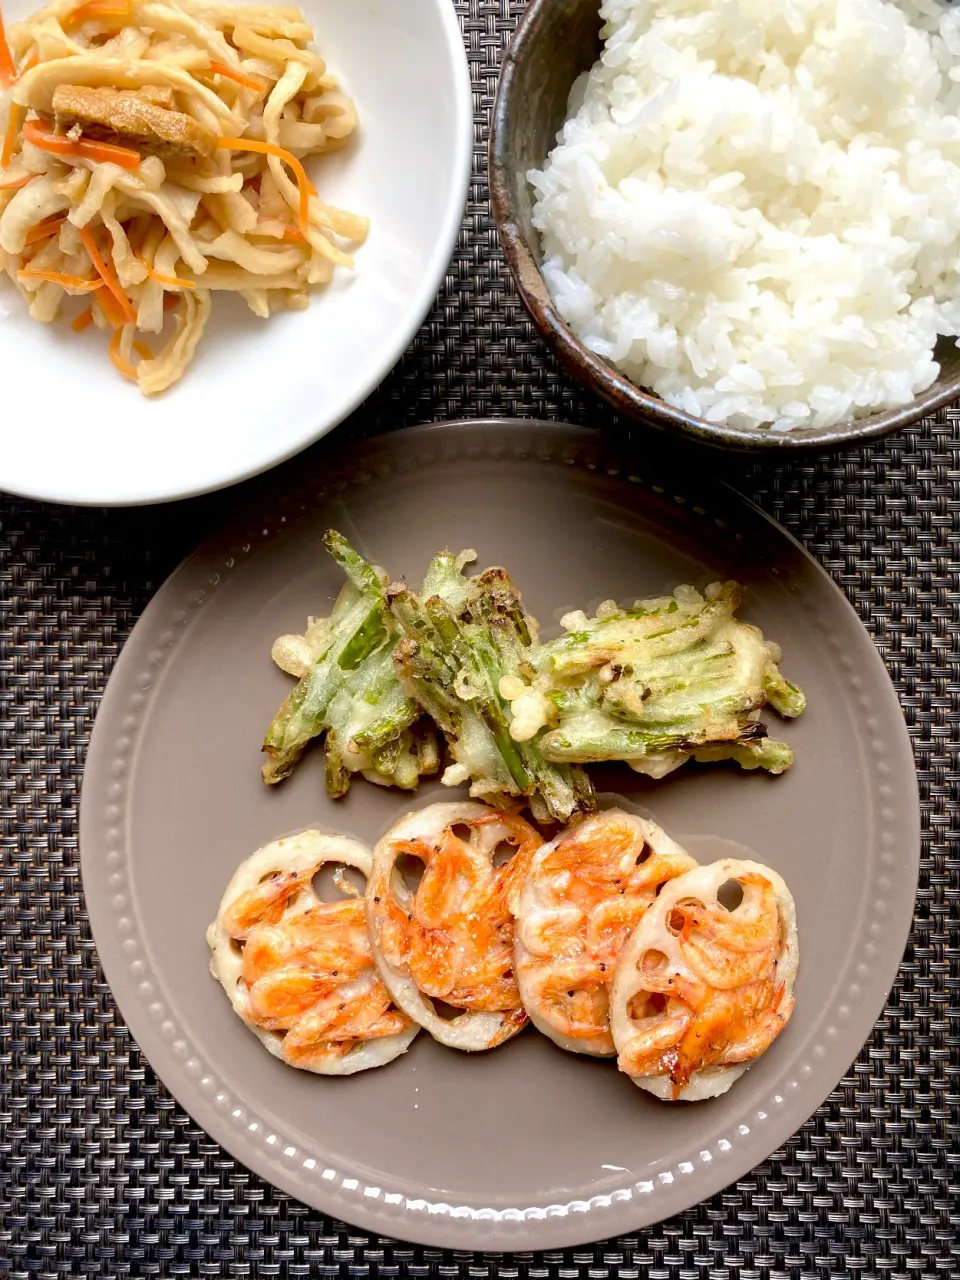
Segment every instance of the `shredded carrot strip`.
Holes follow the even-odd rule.
[[[196,286],[195,282],[185,280],[180,278],[167,276],[156,272],[151,268],[147,268],[151,279],[160,284],[170,289],[177,289],[194,290]]]
[[[119,372],[125,377],[132,381],[136,381],[136,368],[121,356],[119,348],[122,340],[122,329],[117,329],[110,339],[109,352],[111,360]],[[152,353],[146,345],[136,340],[133,344],[133,348],[142,359],[152,359]]]
[[[13,156],[15,141],[22,125],[25,114],[25,110],[16,103],[11,102],[9,106],[7,125],[2,150],[0,154],[0,168],[8,167]]]
[[[305,243],[305,238],[302,231],[297,228],[291,227],[287,227],[283,233],[282,240],[297,243]]]
[[[8,166],[13,153],[15,139],[22,125],[27,110],[18,104],[11,102],[9,108],[8,122],[2,150],[0,154],[0,169]],[[35,51],[29,56],[18,73],[13,65],[12,56],[6,43],[3,27],[2,11],[0,14],[0,87],[5,83],[6,66],[5,57],[9,59],[11,70],[5,84],[10,84],[39,63],[39,54]]]
[[[73,289],[84,292],[92,292],[100,289],[104,286],[101,280],[83,278],[45,269],[31,267],[27,267],[18,271],[18,277],[22,279],[34,279],[56,283],[66,289]]]
[[[2,14],[0,12],[0,86],[9,86],[16,78],[16,69],[10,49],[5,36]]]
[[[194,282],[158,273],[140,254],[135,252],[138,261],[143,265],[151,279],[160,284],[172,288],[179,288],[191,290],[197,288]]]
[[[218,144],[219,149],[246,151],[276,156],[294,172],[299,190],[299,212],[300,230],[305,239],[309,226],[309,200],[312,195],[316,195],[316,190],[310,182],[300,160],[287,150],[269,143],[251,139],[242,139],[220,138]]]
[[[230,79],[243,86],[261,92],[265,91],[267,85],[225,64],[211,60],[209,69],[211,73]]]
[[[57,233],[66,219],[66,214],[46,219],[31,229],[27,234],[25,240],[25,245],[31,245],[47,238]]]
[[[26,109],[11,101],[9,108],[7,125],[2,150],[0,150],[0,169],[8,167],[13,156],[16,140],[25,119]],[[20,71],[21,76],[38,64],[39,55],[35,52],[28,57]],[[3,39],[2,13],[0,13],[0,45],[4,44]]]
[[[108,143],[93,141],[81,138],[77,141],[43,128],[38,121],[30,121],[22,127],[24,138],[40,149],[62,157],[83,158],[98,163],[113,163],[127,170],[133,170],[139,167],[141,160],[140,153],[134,150]]]
[[[89,227],[83,227],[79,232],[82,241],[90,257],[95,270],[119,305],[127,322],[136,323],[136,314],[131,303],[124,293],[116,276],[106,263],[100,253]]]
[[[116,369],[126,378],[132,381],[136,382],[136,368],[121,356],[119,349],[123,334],[122,329],[116,329],[111,338],[109,345],[109,352],[110,358]]]
[[[128,19],[132,17],[132,9],[130,4],[120,4],[113,0],[88,0],[88,2],[80,4],[65,17],[64,25],[78,26],[89,20],[101,18],[113,18]]]
[[[93,312],[90,306],[82,312],[72,321],[70,326],[73,332],[79,334],[89,327],[93,322]]]
[[[126,318],[113,295],[108,289],[104,288],[97,295],[96,301],[105,318],[113,328],[120,328],[127,322]]]
[[[76,154],[81,158],[88,159],[96,163],[112,163],[126,170],[131,171],[138,168],[142,158],[139,152],[132,149],[108,143],[81,138],[76,144]]]
[[[2,150],[0,150],[0,169],[8,167],[13,156],[16,140],[25,119],[26,109],[11,101],[9,108],[7,125]],[[26,61],[20,71],[21,75],[30,70],[38,64],[39,58],[35,51]],[[0,12],[0,62],[2,62],[2,49],[5,45],[3,33],[2,14]],[[18,78],[14,72],[13,79]],[[0,83],[2,83],[2,75],[0,75]]]

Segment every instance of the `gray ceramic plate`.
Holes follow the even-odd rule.
[[[729,491],[718,488],[709,507],[635,474],[602,437],[571,428],[502,422],[422,428],[379,439],[330,464],[324,476],[286,500],[271,500],[206,543],[161,589],[124,648],[98,716],[84,783],[81,836],[84,884],[100,958],[122,1012],[154,1068],[193,1117],[245,1165],[310,1205],[374,1232],[460,1249],[513,1250],[556,1248],[636,1230],[714,1193],[768,1156],[820,1105],[868,1037],[898,967],[911,916],[918,867],[919,815],[912,755],[897,700],[868,634],[827,576],[782,530]],[[787,877],[798,903],[802,955],[795,1018],[771,1051],[722,1100],[677,1108],[657,1103],[607,1064],[565,1054],[531,1030],[490,1055],[464,1056],[420,1036],[406,1057],[383,1069],[340,1080],[292,1071],[270,1056],[238,1021],[208,971],[204,932],[235,866],[263,842],[313,823],[373,841],[412,799],[359,782],[343,803],[324,797],[320,755],[307,758],[291,780],[270,792],[259,781],[261,734],[290,685],[269,659],[272,639],[324,611],[341,584],[318,539],[328,525],[337,526],[392,572],[417,579],[432,551],[475,546],[483,563],[506,563],[546,629],[568,608],[734,576],[750,587],[745,614],[785,647],[784,669],[810,696],[807,715],[782,730],[799,757],[793,771],[778,780],[722,768],[687,768],[658,785],[617,769],[601,774],[599,785],[645,807],[701,857],[743,844]],[[436,785],[412,802],[436,799]]]

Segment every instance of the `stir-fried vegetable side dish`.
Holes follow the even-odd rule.
[[[793,763],[793,750],[768,736],[759,712],[768,704],[785,717],[798,716],[806,706],[802,692],[780,675],[780,648],[734,616],[743,596],[737,583],[713,584],[702,593],[683,585],[671,597],[642,601],[626,610],[609,601],[591,618],[576,612],[564,617],[565,635],[544,644],[504,568],[492,568],[472,577],[463,573],[474,552],[434,557],[419,595],[403,584],[387,585],[387,576],[364,561],[340,534],[330,530],[324,541],[350,579],[329,618],[311,621],[304,636],[283,636],[274,647],[274,661],[300,681],[267,730],[263,776],[271,784],[289,774],[310,740],[324,736],[329,794],[344,795],[354,772],[378,783],[414,789],[421,777],[440,768],[439,728],[453,761],[443,773],[444,784],[470,783],[470,795],[500,806],[526,801],[535,819],[564,823],[595,808],[594,792],[582,764],[618,760],[657,778],[688,761],[732,760],[745,768],[781,773]]]
[[[149,396],[164,391],[184,376],[203,334],[216,290],[240,293],[257,316],[307,307],[309,289],[329,282],[337,266],[353,267],[347,247],[366,238],[367,220],[323,204],[303,167],[303,158],[339,149],[357,128],[356,110],[310,45],[314,33],[297,7],[265,4],[240,6],[193,0],[59,0],[0,34],[0,265],[38,322],[54,322],[70,299],[79,299],[70,326],[77,333],[93,324],[110,335],[109,354],[116,368]],[[156,351],[136,335],[155,335]]]

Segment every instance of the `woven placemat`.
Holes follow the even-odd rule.
[[[668,466],[718,469],[780,519],[834,574],[874,636],[899,692],[914,744],[924,804],[923,863],[913,931],[900,975],[872,1039],[824,1106],[782,1150],[720,1196],[650,1231],[586,1248],[519,1257],[443,1253],[375,1238],[316,1214],[245,1171],[200,1130],[157,1081],[120,1019],[98,966],[84,910],[77,847],[78,799],[86,744],[107,677],[129,630],[168,570],[240,499],[265,481],[198,501],[140,511],[91,512],[0,499],[0,782],[2,797],[0,924],[0,1276],[462,1276],[486,1280],[582,1276],[595,1280],[763,1280],[767,1277],[960,1277],[960,860],[958,856],[958,742],[960,738],[960,438],[955,411],[949,412],[861,451],[779,465],[669,451],[664,440],[632,430],[637,448]],[[475,86],[475,172],[464,229],[439,302],[401,365],[338,439],[426,420],[485,415],[552,416],[627,434],[629,429],[585,398],[544,354],[509,283],[489,216],[484,173],[487,122],[500,56],[524,5],[518,0],[457,0]],[[298,475],[323,453],[323,444],[286,467]]]

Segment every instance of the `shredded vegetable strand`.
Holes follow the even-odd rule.
[[[109,0],[89,0],[70,12],[64,20],[64,27],[68,26],[77,27],[90,20],[117,19],[121,21],[130,21],[133,15],[131,5]]]
[[[104,288],[101,280],[83,278],[41,268],[24,267],[17,272],[18,278],[27,280],[32,279],[55,283],[66,289],[76,290],[82,292],[91,292]]]
[[[118,303],[128,324],[136,322],[136,313],[129,300],[123,291],[115,274],[106,264],[98,249],[92,233],[88,226],[79,230],[79,234],[94,267],[101,279]]]
[[[14,191],[19,190],[27,186],[33,180],[36,175],[29,173],[21,177],[7,182],[0,183],[0,191]]]
[[[92,308],[88,307],[71,322],[70,328],[73,332],[79,334],[86,330],[93,322],[93,313]]]
[[[123,337],[123,328],[115,330],[110,340],[108,349],[110,358],[114,366],[122,376],[131,381],[136,381],[136,371],[134,366],[123,357],[120,348]]]
[[[156,271],[145,258],[135,252],[135,257],[144,267],[150,279],[169,288],[184,289],[192,290],[196,288],[195,282],[161,274]]]
[[[25,241],[25,245],[29,246],[52,236],[57,233],[66,219],[66,215],[59,215],[47,219],[37,225],[28,232]]]
[[[19,133],[26,112],[17,104],[11,101],[8,111],[7,126],[2,149],[0,153],[0,168],[7,168],[13,156],[16,138]]]
[[[120,349],[124,334],[123,328],[117,328],[111,337],[108,349],[111,361],[120,374],[133,382],[137,381],[136,367],[124,358]],[[142,359],[152,359],[152,353],[144,343],[135,340],[131,346]]]
[[[97,294],[96,302],[105,319],[115,329],[121,328],[128,322],[125,313],[120,307],[116,299],[110,290],[105,287]]]
[[[13,83],[17,76],[16,67],[5,34],[2,15],[0,12],[0,87],[6,87]]]
[[[37,121],[28,121],[23,128],[24,138],[40,149],[65,158],[78,158],[90,160],[97,163],[112,163],[126,170],[138,169],[142,158],[139,151],[109,143],[81,138],[76,140],[46,129]]]
[[[211,60],[210,65],[210,72],[234,81],[242,86],[262,93],[266,87],[263,83],[225,64]]]
[[[217,146],[226,150],[248,151],[277,157],[293,171],[300,192],[299,218],[301,231],[305,238],[309,227],[309,200],[312,195],[316,195],[316,191],[310,181],[300,160],[284,148],[268,143],[252,139],[220,138]]]
[[[7,129],[4,139],[4,143],[0,157],[0,168],[8,167],[12,158],[15,147],[17,136],[23,124],[27,110],[11,100],[9,108]],[[39,63],[39,55],[35,50],[26,60],[18,73],[22,75],[31,70]],[[3,35],[2,13],[0,13],[0,41]]]

